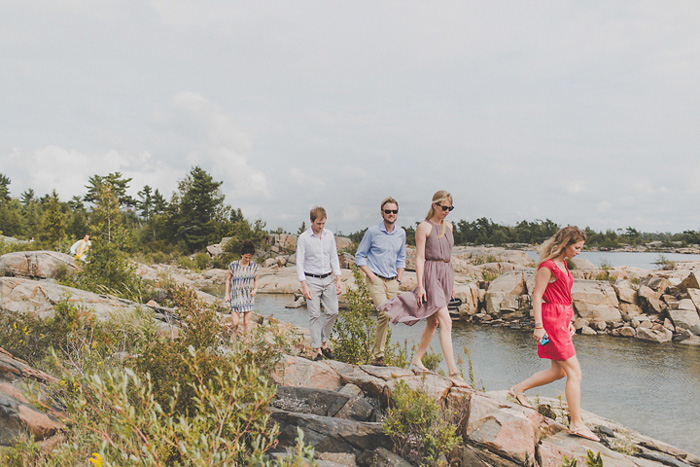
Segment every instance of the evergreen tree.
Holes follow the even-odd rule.
[[[202,249],[209,243],[220,240],[227,223],[225,218],[229,208],[223,205],[224,197],[220,190],[221,181],[217,182],[204,170],[199,167],[195,166],[186,177],[179,184],[179,196],[172,199],[179,202],[177,210],[173,209],[171,220],[177,224],[176,238],[183,241],[187,249],[192,252]]]
[[[11,182],[10,178],[0,172],[0,205],[10,201],[9,186]]]
[[[58,246],[59,250],[63,250],[66,238],[66,217],[64,213],[56,191],[54,189],[44,204],[41,226],[38,238],[55,248]]]
[[[88,254],[88,263],[81,273],[81,281],[94,290],[98,290],[102,287],[106,287],[112,293],[123,294],[135,286],[135,278],[128,260],[129,245],[127,232],[123,225],[117,196],[109,183],[103,183],[100,188],[99,195],[96,199],[96,206],[93,214],[95,221],[91,233],[92,246]]]
[[[96,203],[102,192],[101,188],[103,184],[110,184],[110,190],[117,198],[120,207],[133,207],[136,203],[133,197],[129,196],[126,192],[132,179],[130,178],[124,179],[121,172],[115,172],[104,176],[95,175],[89,178],[89,184],[85,187],[89,190],[83,199],[87,202]]]

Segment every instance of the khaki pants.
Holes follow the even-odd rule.
[[[376,277],[374,284],[368,278],[364,277],[371,297],[376,308],[382,303],[397,296],[399,292],[399,285],[397,279],[388,280]],[[377,311],[377,326],[375,334],[375,341],[371,353],[374,360],[384,356],[386,342],[389,326],[390,319],[387,313],[382,311]]]

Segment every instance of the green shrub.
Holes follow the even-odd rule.
[[[661,254],[660,254],[654,262],[654,263],[659,269],[666,270],[674,270],[676,266],[675,267],[675,262],[670,260],[665,256]]]
[[[375,320],[372,316],[374,306],[364,279],[364,273],[358,268],[353,268],[353,276],[356,289],[350,289],[346,290],[347,309],[342,310],[339,315],[334,327],[334,351],[336,360],[353,364],[365,364],[371,360],[371,349],[374,343],[376,324]],[[407,344],[403,348],[398,344],[391,344],[391,330],[389,330],[385,350],[384,360],[389,366],[407,367],[409,363],[406,350]]]
[[[207,253],[203,252],[197,252],[194,257],[194,262],[196,266],[196,269],[200,271],[206,269],[210,263],[211,259]]]
[[[192,405],[198,409],[187,416],[178,416],[176,410],[177,400],[182,398],[182,387],[174,386],[165,405],[158,402],[150,376],[140,377],[129,369],[92,372],[80,377],[63,368],[63,380],[72,390],[62,413],[39,401],[33,401],[71,427],[66,440],[43,459],[40,465],[85,465],[90,457],[94,465],[111,466],[195,466],[276,465],[267,459],[265,452],[275,445],[279,428],[271,422],[268,406],[275,396],[275,388],[254,364],[243,364],[235,358],[224,361],[220,369],[212,374],[208,369],[200,367],[194,348],[189,348],[190,359],[185,363],[194,380],[190,384]],[[301,452],[310,452],[302,447]]]
[[[457,424],[453,422],[453,414],[448,414],[446,410],[441,407],[438,401],[428,395],[423,391],[410,389],[403,380],[399,380],[394,390],[386,418],[383,422],[383,431],[392,439],[395,452],[415,464],[434,466],[441,465],[440,458],[451,451],[462,441],[457,432]]]
[[[486,269],[485,269],[481,271],[482,279],[486,282],[490,282],[494,280],[499,276],[496,272]]]

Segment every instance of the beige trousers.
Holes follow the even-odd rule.
[[[366,276],[365,278],[369,293],[376,308],[382,303],[397,296],[399,292],[399,284],[396,279],[390,280],[385,280],[376,276],[374,284]],[[382,311],[377,311],[377,326],[375,334],[375,341],[371,353],[374,360],[384,356],[386,341],[388,333],[390,319],[387,313]]]

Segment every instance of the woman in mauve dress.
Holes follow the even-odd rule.
[[[571,321],[574,315],[571,296],[573,277],[567,267],[566,260],[579,254],[587,236],[578,227],[569,226],[560,230],[542,245],[532,300],[535,323],[533,337],[538,344],[538,357],[551,360],[551,368],[537,373],[510,389],[509,394],[522,406],[533,408],[523,393],[529,389],[541,386],[566,377],[565,393],[571,418],[569,430],[571,434],[595,441],[600,439],[582,422],[580,405],[582,373],[572,340],[575,329]]]
[[[381,304],[378,308],[387,312],[393,323],[399,322],[412,325],[421,320],[427,320],[426,326],[411,365],[421,371],[428,371],[421,359],[439,326],[440,330],[439,337],[451,381],[457,386],[470,387],[462,378],[455,362],[451,335],[452,323],[447,307],[450,298],[454,296],[454,274],[450,259],[454,241],[451,223],[444,220],[453,208],[452,196],[446,191],[438,191],[433,197],[431,207],[425,221],[420,224],[416,231],[416,270],[417,286],[414,291],[401,294],[396,297]]]

